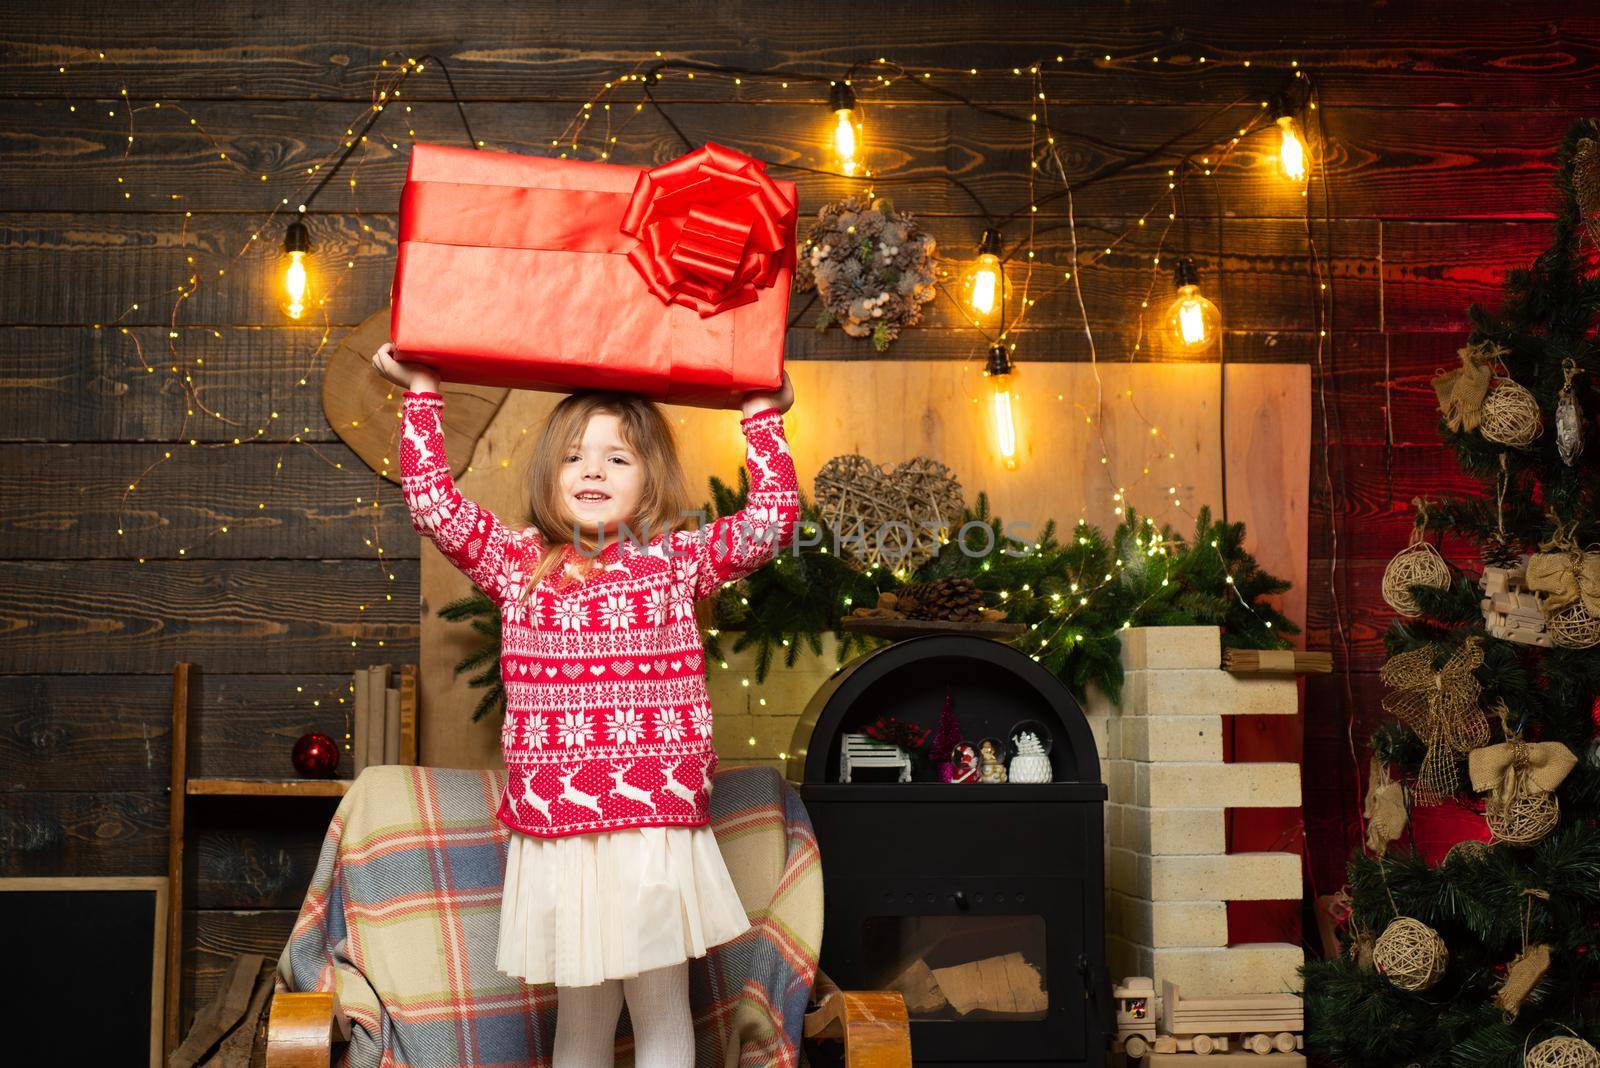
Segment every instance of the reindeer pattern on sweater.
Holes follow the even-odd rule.
[[[401,485],[413,526],[497,605],[501,616],[501,677],[507,701],[501,740],[509,777],[496,817],[526,835],[549,837],[641,826],[696,826],[708,823],[710,783],[717,761],[703,647],[693,603],[770,562],[790,542],[799,514],[798,482],[779,410],[770,408],[741,420],[751,487],[744,509],[693,530],[658,532],[642,545],[637,538],[611,539],[599,556],[600,569],[580,584],[555,568],[525,600],[526,581],[546,546],[537,529],[514,530],[456,489],[444,453],[441,394],[407,390],[403,396],[400,447]]]

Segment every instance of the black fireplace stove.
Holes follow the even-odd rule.
[[[820,965],[843,989],[901,989],[910,1010],[913,1060],[917,1065],[1037,1068],[1104,1064],[1112,1018],[1109,980],[1104,963],[1103,808],[1107,795],[1089,725],[1067,687],[1032,659],[1009,645],[969,634],[935,634],[892,643],[843,665],[819,690],[802,716],[788,761],[788,775],[806,804],[819,841],[825,886],[825,920]],[[965,738],[1006,737],[1021,720],[1034,720],[1051,734],[1052,783],[949,784],[936,781],[839,781],[840,740],[886,714],[933,729],[937,724],[948,688]]]

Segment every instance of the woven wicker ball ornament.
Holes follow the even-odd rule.
[[[1542,417],[1536,400],[1530,391],[1510,378],[1497,378],[1481,408],[1480,433],[1489,441],[1520,448],[1531,444],[1542,434]]]
[[[1522,792],[1503,805],[1491,802],[1486,811],[1486,820],[1497,841],[1517,846],[1528,846],[1541,841],[1557,828],[1560,821],[1559,801],[1554,794],[1534,791]]]
[[[1375,968],[1397,988],[1411,992],[1426,990],[1436,984],[1445,972],[1449,960],[1448,950],[1441,936],[1429,926],[1409,917],[1399,917],[1389,924],[1374,944],[1373,959]]]
[[[1524,1061],[1525,1068],[1600,1068],[1600,1051],[1579,1037],[1559,1036],[1542,1041],[1527,1052]]]
[[[1446,589],[1451,585],[1448,564],[1432,545],[1424,541],[1414,542],[1395,556],[1386,568],[1382,581],[1382,594],[1387,604],[1399,614],[1413,618],[1421,616],[1422,610],[1411,593],[1409,587],[1418,585]]]
[[[1412,503],[1416,511],[1416,517],[1407,547],[1394,556],[1386,568],[1382,579],[1381,590],[1383,598],[1392,609],[1403,616],[1414,618],[1422,616],[1422,609],[1410,592],[1412,586],[1427,586],[1447,590],[1451,583],[1449,567],[1437,550],[1426,540],[1427,502],[1421,498],[1414,498]]]
[[[864,567],[880,565],[913,569],[938,553],[943,538],[949,535],[962,516],[964,501],[960,485],[949,467],[928,457],[915,457],[890,469],[856,453],[831,458],[819,471],[814,482],[814,497],[825,521],[839,537],[841,554]]]
[[[1553,643],[1558,646],[1571,649],[1585,649],[1600,645],[1600,617],[1591,614],[1583,601],[1579,600],[1558,611],[1545,616],[1546,631]]]

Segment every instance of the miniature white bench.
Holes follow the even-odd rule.
[[[840,769],[840,782],[851,783],[853,769],[866,768],[900,768],[898,782],[910,782],[912,777],[910,755],[895,745],[876,740],[865,734],[855,733],[846,733],[841,736]]]

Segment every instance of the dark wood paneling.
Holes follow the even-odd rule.
[[[51,212],[0,214],[0,286],[10,285],[17,296],[0,311],[6,322],[33,325],[151,325],[161,328],[171,321],[174,298],[161,295],[197,283],[199,290],[182,302],[180,322],[278,327],[289,321],[278,307],[282,225],[264,227],[253,216],[201,213],[190,219],[150,213],[101,213],[91,217]],[[1192,251],[1200,261],[1203,285],[1226,309],[1230,326],[1246,331],[1304,329],[1311,286],[1303,223],[1291,220],[1229,220],[1222,228],[1223,272],[1216,274],[1217,229],[1209,224],[1193,235]],[[388,303],[394,268],[395,217],[317,215],[308,222],[316,248],[313,279],[327,291],[326,315],[338,327],[353,326]],[[1178,252],[1176,230],[1163,249],[1159,233],[1142,234],[1080,272],[1084,299],[1098,328],[1132,330],[1147,299],[1153,323],[1174,293],[1169,265]],[[1035,304],[1024,322],[1029,326],[1064,327],[1080,320],[1068,272],[1073,262],[1069,232],[1061,229],[1038,234],[1031,274],[1025,257],[1008,268],[1018,300],[1026,281]],[[1328,264],[1346,327],[1378,328],[1377,222],[1336,222],[1338,255]],[[948,254],[959,258],[981,236],[981,219],[946,220],[934,231]],[[1133,223],[1131,219],[1079,218],[1079,250],[1084,256]],[[951,297],[941,295],[924,307],[923,323],[931,329],[967,324]],[[793,315],[807,297],[798,294]]]
[[[146,99],[134,116],[131,144],[125,104],[58,100],[0,100],[0,135],[23,150],[0,161],[0,201],[11,211],[227,211],[255,216],[296,207],[346,144],[346,132],[366,120],[363,105],[305,101],[207,101],[157,109]],[[1315,153],[1338,197],[1340,217],[1422,218],[1521,216],[1543,207],[1551,173],[1549,152],[1570,119],[1566,112],[1408,111],[1343,105],[1323,112],[1327,144]],[[1049,107],[1065,176],[1077,186],[1078,212],[1109,217],[1138,217],[1160,206],[1150,222],[1166,219],[1168,170],[1185,154],[1214,156],[1250,128],[1216,173],[1227,180],[1195,189],[1191,209],[1214,214],[1218,195],[1229,218],[1303,218],[1307,201],[1276,174],[1276,130],[1261,121],[1259,101],[1245,98],[1231,108],[1091,103]],[[934,100],[871,107],[864,141],[867,164],[879,174],[878,190],[928,218],[982,213],[973,197],[996,213],[1029,203],[1028,129],[1013,118],[1028,106],[1026,85],[1017,85],[995,112],[951,108]],[[834,171],[828,114],[815,104],[696,103],[667,111],[694,142],[715,138],[767,161],[772,174],[799,182],[801,206],[807,211],[860,185],[825,173]],[[323,210],[386,210],[397,204],[412,141],[465,143],[454,104],[420,103],[382,117],[359,152],[317,202]],[[571,102],[481,102],[467,105],[474,134],[494,150],[555,157],[572,147],[550,145],[580,106]],[[653,110],[629,122],[608,149],[611,162],[646,167],[681,154],[684,142]],[[1054,161],[1041,151],[1034,187],[1042,221],[1060,217],[1065,206]],[[598,161],[605,139],[590,135],[575,156]],[[1144,160],[1152,145],[1170,145],[1162,157]],[[1008,240],[1022,236],[1024,221],[1008,228]]]
[[[0,643],[0,670],[9,674],[50,673],[94,675],[119,672],[161,673],[181,659],[201,663],[208,672],[235,673],[267,669],[288,674],[340,673],[371,662],[377,649],[396,662],[414,662],[417,657],[419,560],[374,558],[369,560],[215,560],[207,559],[47,561],[19,560],[0,562],[0,618],[7,622]]]
[[[799,9],[740,2],[696,10],[693,19],[673,0],[602,0],[570,16],[556,3],[419,5],[387,11],[376,41],[368,7],[354,0],[282,3],[252,11],[248,20],[186,16],[181,37],[161,8],[138,9],[108,25],[105,18],[87,21],[68,8],[40,8],[9,0],[7,8],[30,13],[11,30],[8,62],[0,72],[0,96],[59,96],[75,80],[92,80],[111,96],[122,83],[162,97],[367,100],[382,63],[436,50],[447,58],[458,88],[470,97],[509,100],[583,100],[608,79],[651,61],[656,54],[813,75],[840,76],[849,62],[888,55],[914,75],[937,69],[974,97],[996,103],[1014,98],[1019,79],[1003,73],[1037,60],[1063,98],[1130,105],[1228,100],[1261,92],[1264,71],[1286,69],[1293,59],[1315,72],[1329,97],[1351,104],[1591,109],[1600,103],[1600,26],[1565,0],[1495,0],[1473,6],[1471,19],[1452,7],[1348,4],[1304,5],[1288,16],[1279,4],[1153,1],[1132,7],[1030,3],[966,7],[941,5],[935,18],[908,19],[903,8],[828,0]],[[663,100],[771,98],[771,87],[677,76],[662,84]],[[442,78],[414,80],[415,98],[450,99]],[[794,84],[793,93],[821,104],[825,96]],[[997,73],[983,78],[965,74],[973,66]]]
[[[168,840],[168,808],[165,790],[149,788],[137,791],[55,792],[9,792],[0,813],[0,873],[7,877],[138,875],[163,875],[166,871]],[[89,774],[80,765],[80,779]]]
[[[1351,559],[1377,559],[1385,562],[1408,544],[1415,516],[1411,503],[1415,497],[1481,495],[1485,484],[1459,471],[1453,450],[1436,443],[1388,447],[1382,445],[1338,446],[1344,468],[1331,503],[1323,496],[1314,495],[1311,519],[1310,542],[1313,546],[1328,544],[1330,520],[1336,519],[1349,543],[1343,549]],[[1457,537],[1432,535],[1430,539],[1447,558],[1479,559],[1477,546]]]
[[[368,560],[381,545],[387,560],[415,558],[419,546],[398,486],[372,470],[344,444],[306,444],[245,441],[239,444],[0,445],[0,533],[19,555],[34,559],[108,559],[133,554],[157,558],[228,559]]]
[[[320,382],[327,351],[318,352],[322,327],[274,326],[265,328],[196,326],[185,322],[174,331],[163,325],[139,327],[16,327],[0,329],[0,360],[8,369],[5,424],[0,426],[0,439],[88,443],[149,441],[169,443],[224,442],[263,427],[259,441],[337,442],[338,437],[322,412]],[[214,418],[201,409],[189,416],[191,397],[226,418]]]
[[[83,768],[94,767],[96,788],[106,791],[138,791],[169,765],[172,687],[170,671],[150,674],[69,675],[65,674],[0,676],[0,792],[71,793],[84,789]],[[243,778],[294,774],[290,755],[294,741],[309,731],[323,731],[344,745],[352,681],[349,674],[280,674],[278,665],[267,664],[268,674],[205,673],[197,706],[191,710],[189,756],[191,774],[198,777]],[[349,778],[354,765],[350,753],[343,753],[339,777]],[[363,663],[385,661],[369,649]]]
[[[179,1015],[185,1032],[190,1024],[195,1010],[216,996],[221,980],[233,958],[241,953],[256,952],[275,962],[286,945],[297,914],[298,909],[261,909],[241,910],[204,909],[185,912],[183,974],[180,993],[183,1010]]]

